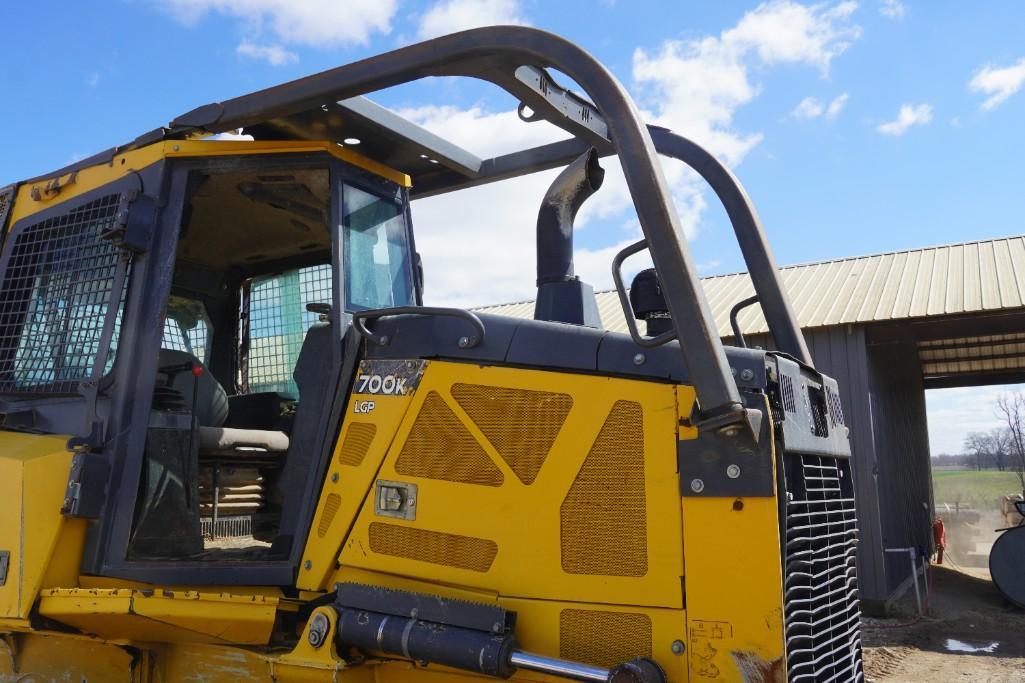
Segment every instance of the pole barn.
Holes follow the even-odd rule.
[[[781,267],[782,280],[800,322],[817,368],[838,380],[853,452],[860,531],[858,558],[859,580],[864,609],[880,614],[911,585],[913,579],[908,554],[886,553],[887,548],[914,548],[931,552],[933,510],[925,389],[1025,382],[1025,237],[1019,236]],[[746,272],[705,278],[702,282],[721,335],[728,344],[734,342],[728,312],[737,303],[755,294]],[[772,347],[765,321],[757,305],[742,310],[737,320],[749,346]],[[627,332],[624,315],[614,290],[596,295],[603,324],[608,331]],[[533,301],[485,307],[481,311],[524,318],[534,317]]]

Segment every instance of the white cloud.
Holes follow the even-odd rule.
[[[528,25],[529,23],[522,15],[518,0],[441,0],[425,12],[419,20],[418,36],[423,39],[483,26],[494,25]]]
[[[899,0],[882,0],[879,7],[880,14],[890,19],[899,20],[904,18],[907,13],[907,7]]]
[[[306,46],[324,48],[367,43],[374,33],[390,33],[392,19],[397,7],[397,0],[166,0],[164,6],[175,18],[188,25],[193,24],[212,12],[237,19],[246,38],[239,46],[239,53],[243,54],[255,47],[264,49],[263,58],[270,59],[271,55],[267,50],[281,50],[276,56],[290,60],[283,46]]]
[[[687,41],[667,41],[655,52],[637,48],[634,55],[633,76],[640,89],[641,103],[647,107],[654,122],[676,130],[702,144],[728,164],[736,166],[762,138],[761,133],[741,133],[733,129],[733,113],[756,98],[760,88],[751,78],[751,67],[781,64],[804,64],[814,66],[826,74],[832,59],[843,52],[860,34],[860,29],[848,21],[857,4],[848,2],[807,6],[787,0],[775,0],[763,4],[744,15],[735,27],[723,31],[720,35]]]
[[[816,98],[811,96],[805,98],[791,111],[790,117],[801,120],[809,120],[825,115],[826,118],[831,120],[836,118],[845,105],[849,98],[848,93],[844,93],[831,100],[827,106],[821,102]]]
[[[832,100],[826,110],[825,116],[829,119],[835,119],[845,106],[849,99],[849,95],[847,93],[843,93]]]
[[[99,72],[94,71],[89,74],[86,79],[86,84],[90,87],[96,87],[99,83],[101,79],[101,76]]]
[[[801,100],[791,113],[791,117],[798,119],[805,120],[816,118],[823,114],[824,108],[822,104],[817,98],[809,96]]]
[[[264,60],[274,66],[281,66],[298,61],[298,55],[295,53],[286,49],[280,45],[269,44],[267,45],[261,45],[244,41],[235,48],[238,55],[250,58]]]
[[[760,90],[753,71],[778,64],[804,64],[827,73],[830,63],[861,31],[849,22],[854,3],[806,6],[787,0],[764,3],[743,16],[736,26],[717,35],[689,41],[670,41],[651,49],[636,49],[632,66],[633,87],[645,121],[676,130],[701,144],[730,166],[736,166],[762,140],[762,133],[736,130],[734,112],[751,102]],[[476,305],[534,298],[535,290],[535,220],[542,195],[558,171],[552,171],[414,202],[413,212],[425,265],[427,302],[442,305]],[[544,123],[523,124],[513,112],[494,112],[484,108],[422,107],[398,112],[483,157],[562,139],[566,134]],[[611,258],[617,251],[640,236],[621,169],[615,160],[605,159],[606,177],[602,189],[584,204],[576,223],[584,239],[596,219],[613,226],[613,234],[585,240],[594,248],[582,248],[580,238],[575,251],[577,274],[597,288],[611,287]],[[697,235],[707,204],[703,182],[677,162],[662,163],[686,235],[692,239]],[[638,257],[627,262],[627,273],[646,266],[646,258]]]
[[[916,105],[905,104],[901,106],[896,119],[882,124],[877,127],[878,131],[887,135],[900,136],[913,126],[929,124],[932,120],[933,114],[933,107],[925,103]]]
[[[979,69],[968,83],[969,89],[974,92],[989,96],[979,107],[983,110],[990,110],[1002,103],[1017,92],[1025,82],[1025,57],[1006,67],[985,66]]]

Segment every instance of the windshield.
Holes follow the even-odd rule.
[[[402,205],[396,201],[371,194],[346,184],[343,190],[343,255],[345,278],[345,307],[348,312],[414,304],[414,288],[405,217]]]

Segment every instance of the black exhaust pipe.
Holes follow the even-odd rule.
[[[604,169],[599,165],[597,150],[591,148],[565,168],[553,182],[544,196],[537,220],[537,278],[538,294],[535,307],[534,319],[581,325],[598,328],[602,327],[593,288],[579,279],[574,272],[573,245],[574,219],[583,202],[601,187],[604,177]]]

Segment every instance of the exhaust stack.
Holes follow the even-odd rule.
[[[573,253],[573,233],[575,216],[584,201],[600,188],[604,178],[604,170],[599,164],[596,150],[591,148],[565,168],[553,182],[544,196],[537,220],[537,282],[538,290],[534,319],[566,323],[598,328],[602,327],[593,288],[575,275]]]

